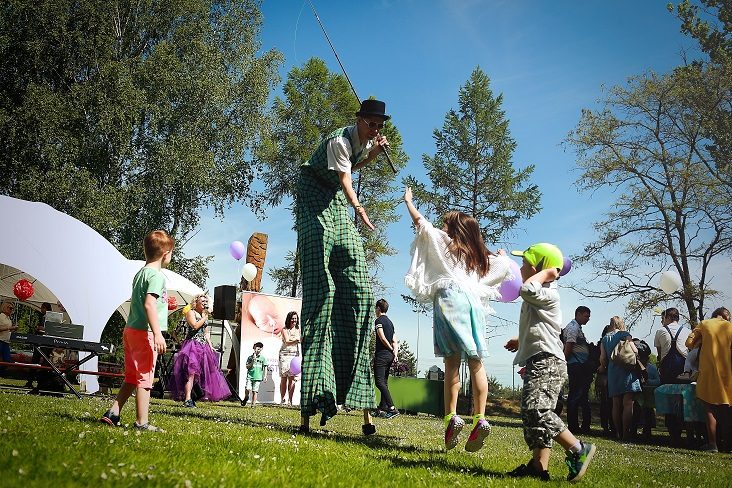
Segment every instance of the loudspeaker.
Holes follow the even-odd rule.
[[[235,318],[236,294],[236,287],[231,285],[222,285],[214,288],[213,317],[216,319],[233,321]]]

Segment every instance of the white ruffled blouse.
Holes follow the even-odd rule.
[[[414,294],[417,301],[424,303],[432,303],[436,292],[453,284],[457,285],[475,298],[482,306],[486,314],[495,313],[488,303],[492,300],[497,300],[502,298],[498,288],[503,281],[513,278],[510,266],[510,258],[506,256],[489,256],[489,273],[481,279],[476,272],[468,273],[465,269],[448,250],[451,239],[446,232],[436,228],[423,217],[417,224],[417,234],[410,251],[412,258],[411,265],[405,277],[405,284]]]

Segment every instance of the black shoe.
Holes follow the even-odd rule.
[[[308,434],[310,433],[310,429],[309,426],[305,425],[300,425],[298,428],[298,433],[303,434]]]
[[[367,436],[372,435],[376,433],[376,429],[374,424],[365,424],[363,425],[362,426],[362,430],[363,434]]]
[[[512,471],[506,474],[511,477],[532,477],[537,478],[543,481],[550,481],[550,478],[548,470],[540,470],[534,467],[533,460],[529,460],[526,464],[519,466]]]
[[[395,408],[393,408],[383,413],[383,418],[384,418],[388,420],[400,415],[400,412]]]
[[[241,406],[245,406],[247,404],[249,397],[248,393],[247,395],[246,393],[242,401],[241,402]]]
[[[100,419],[100,422],[105,423],[111,426],[118,426],[120,421],[120,417],[121,416],[112,414],[111,410],[107,410]]]
[[[183,404],[184,407],[189,408],[195,408],[196,406],[193,400],[191,399],[187,400],[185,400],[185,402]]]

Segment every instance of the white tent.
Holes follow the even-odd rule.
[[[0,262],[26,273],[38,280],[33,286],[41,289],[39,282],[62,303],[72,323],[84,325],[84,340],[99,342],[103,329],[112,313],[130,298],[132,278],[144,263],[127,259],[107,240],[87,225],[43,203],[31,202],[0,195],[0,214],[3,218],[5,231],[0,241]],[[201,292],[200,288],[180,276],[168,273],[167,276],[184,289],[185,297]],[[97,391],[96,376],[85,377],[89,391]],[[84,364],[84,369],[97,370],[96,358]],[[30,301],[39,306],[37,297],[31,297]],[[17,282],[11,277],[7,281]],[[12,283],[9,293],[12,297]]]
[[[178,274],[168,269],[163,269],[162,272],[166,279],[166,287],[169,296],[175,297],[179,309],[190,303],[195,296],[204,293],[202,289],[189,280]],[[126,321],[129,315],[130,301],[128,300],[117,309]],[[145,264],[144,261],[133,261],[136,265],[138,270]]]

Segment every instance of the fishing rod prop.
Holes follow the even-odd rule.
[[[338,63],[340,66],[349,85],[359,104],[361,104],[361,101],[355,88],[349,77],[343,64],[341,61],[339,56],[323,24],[320,19],[312,1],[308,0],[308,2],[320,27],[324,34],[326,39],[334,54]],[[381,147],[383,152],[394,174],[398,173],[388,151],[388,144]]]

